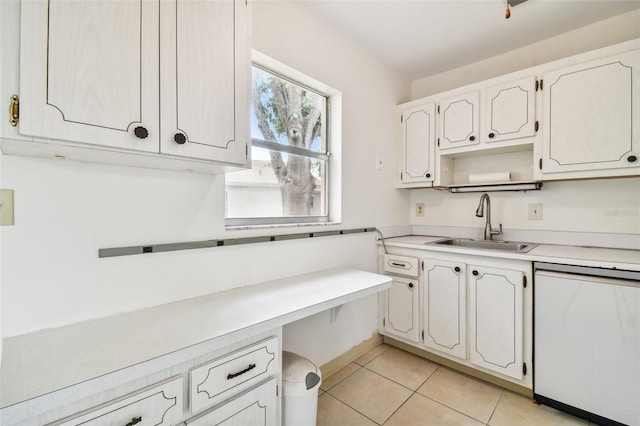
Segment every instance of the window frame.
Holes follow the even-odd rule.
[[[323,127],[325,148],[324,152],[282,144],[277,142],[251,137],[252,146],[269,150],[274,150],[294,155],[299,155],[324,161],[325,215],[301,216],[245,217],[227,217],[227,185],[225,180],[225,229],[278,226],[314,225],[333,224],[340,223],[340,155],[335,155],[335,150],[339,152],[341,144],[339,135],[342,133],[334,131],[340,128],[341,122],[339,115],[341,111],[341,93],[305,75],[258,52],[253,51],[251,66],[259,69],[325,98],[325,106]],[[252,167],[252,160],[247,165]]]

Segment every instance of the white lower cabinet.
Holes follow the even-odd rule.
[[[532,281],[531,262],[493,257],[441,252],[427,252],[413,249],[398,249],[397,253],[385,255],[383,265],[388,272],[389,259],[419,259],[419,274],[415,279],[395,277],[393,285],[382,302],[384,307],[379,311],[385,318],[380,324],[381,334],[455,362],[527,388],[532,388],[532,306],[531,287],[526,284]],[[416,320],[419,325],[419,330],[412,326]]]
[[[175,424],[182,418],[183,396],[183,378],[179,376],[149,387],[73,416],[50,424],[52,426],[73,426],[77,425],[90,426],[105,426],[116,425],[131,426],[135,425],[144,426],[167,426]]]
[[[202,413],[184,422],[184,425],[193,426],[217,425],[232,426],[275,426],[278,422],[277,380],[274,378],[266,382],[247,392],[243,393],[238,397]]]
[[[524,271],[510,270],[469,265],[468,269],[469,299],[469,313],[470,361],[474,364],[520,380],[523,376],[523,307]]]
[[[466,359],[466,280],[465,275],[466,267],[464,263],[425,259],[424,263],[423,296],[423,324],[424,330],[423,339],[425,346],[441,351],[462,359]]]
[[[278,370],[279,360],[278,341],[277,337],[273,337],[230,354],[221,357],[194,368],[190,372],[190,387],[192,411],[197,412],[222,400],[232,394],[236,394],[270,377],[275,376]]]

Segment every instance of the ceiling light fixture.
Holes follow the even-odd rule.
[[[510,7],[514,7],[528,0],[506,0],[507,5],[505,13],[505,19],[509,19],[511,15],[510,8]]]

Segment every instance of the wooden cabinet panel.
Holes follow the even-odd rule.
[[[51,424],[51,426],[73,426],[77,425],[90,426],[104,426],[134,424],[141,426],[171,426],[181,419],[183,403],[182,397],[183,387],[183,380],[181,376],[167,380],[160,384],[147,388],[104,405],[72,417]]]
[[[484,94],[485,104],[485,130],[482,141],[490,143],[534,136],[536,132],[535,117],[536,79],[533,76],[520,80],[487,88]]]
[[[406,338],[416,342],[418,341],[419,332],[418,325],[418,315],[419,301],[417,280],[393,277],[392,287],[386,291],[385,322],[384,328],[386,332]]]
[[[432,182],[435,177],[434,165],[435,137],[435,103],[430,103],[425,105],[403,111],[402,118],[402,148],[403,168],[401,177],[402,183],[428,182]]]
[[[77,2],[51,0],[51,1],[22,1],[21,16],[20,100],[20,132],[26,135],[149,152],[158,152],[158,45],[157,41],[159,8],[156,2],[111,1]],[[137,127],[144,127],[149,134],[144,138],[136,137],[133,130]]]
[[[230,392],[237,393],[242,391],[269,377],[277,374],[279,367],[279,361],[280,357],[277,337],[273,337],[192,369],[190,373],[191,405],[194,412],[198,412],[207,407],[215,404],[228,397]]]
[[[246,163],[248,152],[247,147],[249,131],[250,61],[247,45],[248,33],[247,5],[242,0],[212,1],[179,0],[174,4],[167,2],[163,3],[161,43],[163,55],[161,68],[162,130],[161,151],[167,154],[242,164]]]
[[[470,360],[473,364],[519,379],[523,378],[523,281],[524,273],[520,271],[483,267],[468,265],[469,292]]]
[[[425,259],[424,264],[425,268],[423,290],[424,344],[429,347],[461,358],[466,360],[466,264]]]
[[[439,146],[441,150],[464,147],[480,143],[479,134],[479,91],[469,93],[457,96],[444,100],[440,104],[440,131]]]
[[[212,409],[186,421],[184,424],[188,426],[207,426],[211,425],[224,426],[277,426],[277,420],[278,401],[277,394],[277,380],[273,379],[256,388],[222,405]]]
[[[615,174],[637,174],[640,167],[640,114],[636,113],[640,105],[640,92],[637,81],[640,77],[640,50],[570,67],[544,75],[544,134],[542,146],[541,171],[543,175],[556,174],[560,177],[590,177],[611,175],[611,169],[622,169]]]

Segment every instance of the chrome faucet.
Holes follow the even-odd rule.
[[[484,240],[492,240],[493,235],[502,235],[502,224],[499,225],[499,230],[493,229],[491,223],[490,219],[491,213],[491,205],[489,195],[486,193],[482,193],[479,204],[476,211],[476,217],[484,217],[484,203],[486,199],[487,208],[486,221],[484,232]]]

